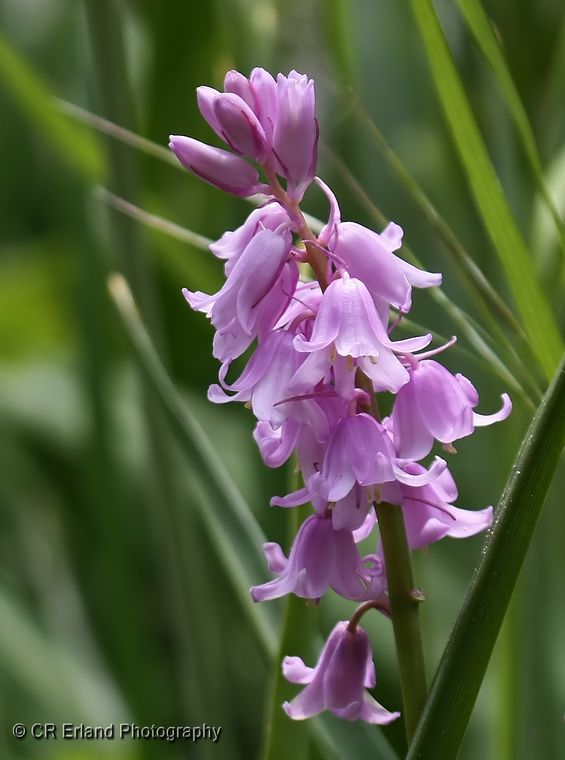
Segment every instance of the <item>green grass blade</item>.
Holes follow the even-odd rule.
[[[512,594],[563,447],[565,436],[565,362],[564,358],[527,432],[504,491],[477,570],[437,671],[420,724],[408,755],[408,760],[422,759],[449,760],[456,757],[462,740]]]
[[[59,98],[54,98],[53,103],[61,113],[96,130],[146,154],[170,164],[176,168],[183,168],[169,149],[137,134],[136,133],[105,118],[91,112],[81,107]]]
[[[411,0],[412,8],[426,52],[439,98],[478,210],[505,272],[532,348],[547,378],[551,378],[563,350],[563,341],[550,308],[538,282],[531,257],[515,222],[491,162],[453,61],[448,45],[431,0]]]
[[[173,238],[203,250],[207,250],[212,240],[162,217],[146,211],[110,191],[104,187],[99,186],[96,191],[96,195],[106,203],[124,214],[146,226],[156,230]]]
[[[355,45],[354,18],[350,4],[345,0],[327,0],[323,15],[328,43],[328,49],[332,57],[340,79],[351,85],[355,84],[359,79],[357,50]]]
[[[275,661],[270,701],[266,715],[264,745],[261,760],[286,760],[289,756],[296,760],[309,760],[311,727],[310,721],[293,721],[286,715],[281,706],[284,701],[292,699],[296,693],[296,687],[288,682],[282,674],[281,663],[285,655],[301,656],[307,663],[315,660],[317,654],[313,645],[317,638],[318,612],[312,605],[308,606],[306,600],[290,594],[285,600],[285,610],[278,651]],[[290,541],[294,537],[300,525],[302,513],[292,509],[288,515]],[[292,489],[299,485],[293,484]]]
[[[439,289],[431,289],[432,297],[446,310],[473,347],[483,359],[510,388],[521,397],[525,404],[532,407],[532,403],[529,395],[511,372],[488,345],[475,328],[471,319]],[[147,154],[169,163],[177,168],[182,168],[169,151],[161,146],[86,110],[63,101],[58,101],[60,108],[71,116],[98,130]],[[145,225],[202,249],[206,249],[211,241],[205,237],[161,217],[149,213],[104,188],[99,188],[98,193],[104,201],[118,210]],[[305,218],[313,231],[319,233],[325,224],[311,215],[305,214]],[[260,205],[264,200],[263,196],[257,196],[248,200],[255,205]],[[371,213],[375,212],[375,205],[365,196],[365,203],[369,204]],[[410,251],[409,256],[415,265],[422,266]],[[514,319],[505,306],[507,312],[506,321]],[[357,186],[352,189],[358,193],[363,191]],[[378,221],[387,223],[383,216]],[[356,184],[353,177],[349,180]]]
[[[486,304],[483,313],[491,317],[490,323],[493,327],[499,342],[505,350],[515,366],[515,372],[511,372],[488,342],[495,339],[479,327],[471,317],[446,295],[442,288],[432,288],[427,291],[429,295],[444,310],[473,348],[478,358],[505,383],[508,388],[513,390],[530,409],[536,409],[529,394],[516,377],[517,373],[530,388],[535,399],[541,398],[541,393],[513,346],[490,313]],[[330,152],[331,159],[340,173],[360,202],[380,226],[384,227],[389,221],[382,212],[373,202],[349,170],[337,156]],[[403,243],[403,254],[412,263],[420,268],[426,268],[408,245]],[[477,299],[481,299],[481,292],[476,290]],[[404,317],[403,322],[408,325],[409,321]],[[309,221],[313,229],[317,227]]]
[[[526,337],[523,329],[512,312],[469,253],[416,179],[408,170],[386,140],[384,136],[366,112],[357,98],[352,98],[353,112],[362,124],[408,194],[420,209],[430,225],[453,256],[458,269],[473,287],[478,297],[484,300],[496,315],[508,325],[517,336]],[[334,162],[343,163],[334,157]]]
[[[540,193],[551,215],[557,231],[562,251],[565,255],[565,227],[548,186],[532,128],[509,70],[498,40],[480,0],[458,0],[459,7],[478,46],[492,70],[505,101],[523,146],[524,151]]]
[[[62,160],[85,177],[95,181],[100,180],[104,173],[105,164],[102,152],[91,134],[64,118],[54,104],[48,87],[34,70],[9,44],[4,37],[0,35],[0,82],[32,124],[40,132],[41,142],[50,143],[56,149]]]
[[[110,281],[110,291],[145,375],[155,391],[171,427],[177,434],[190,462],[194,480],[200,484],[200,497],[196,502],[201,508],[202,516],[214,542],[223,549],[219,555],[224,559],[238,595],[245,600],[244,609],[250,616],[259,633],[259,639],[265,651],[274,649],[276,640],[276,630],[272,607],[252,604],[249,595],[249,578],[257,579],[264,574],[264,563],[262,558],[261,547],[265,539],[249,508],[214,449],[211,442],[197,420],[183,401],[166,372],[139,317],[129,289],[124,279],[115,274]],[[209,505],[222,505],[217,513]]]
[[[265,654],[275,657],[278,650],[277,631],[272,606],[251,603],[248,588],[265,574],[261,546],[265,538],[251,511],[215,451],[208,437],[177,391],[166,372],[140,319],[128,285],[121,275],[113,275],[109,284],[110,292],[144,374],[153,387],[166,415],[192,465],[191,490],[195,492],[197,505],[214,544],[222,551],[221,556],[231,577],[243,611],[251,617],[258,643]],[[377,730],[351,730],[337,726],[329,715],[311,721],[317,742],[328,756],[338,758],[346,757],[350,760],[365,760],[369,748],[371,756],[394,760],[395,756],[381,732]],[[213,504],[221,504],[221,509],[213,509]]]

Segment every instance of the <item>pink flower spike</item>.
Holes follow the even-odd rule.
[[[282,664],[283,674],[288,681],[306,686],[292,701],[283,703],[283,707],[288,716],[296,720],[304,720],[327,710],[341,718],[352,721],[363,720],[369,723],[383,725],[388,724],[399,717],[400,712],[390,712],[372,698],[365,688],[373,688],[376,681],[369,641],[366,632],[358,625],[354,631],[349,630],[347,621],[340,621],[333,629],[323,649],[315,668],[308,668],[299,657],[285,657]]]
[[[287,213],[283,209],[278,202],[270,202],[252,211],[244,223],[233,231],[227,231],[216,241],[209,246],[210,251],[217,257],[226,261],[225,266],[225,272],[228,276],[239,258],[251,240],[259,230],[265,228],[275,230],[286,221],[289,227],[291,223]]]
[[[262,68],[254,68],[251,73],[250,80],[250,84],[255,103],[254,110],[265,132],[269,145],[271,145],[277,114],[277,84],[269,72]]]
[[[222,137],[221,130],[214,112],[214,105],[216,98],[220,96],[220,92],[215,89],[208,86],[200,86],[196,88],[197,102],[200,112],[203,117],[218,136],[223,139]]]
[[[225,191],[241,197],[246,197],[269,190],[259,180],[259,176],[256,170],[244,160],[226,151],[211,146],[189,137],[172,135],[170,139],[169,146],[183,166],[201,179]]]
[[[300,424],[293,419],[289,419],[282,425],[276,429],[271,426],[269,422],[263,421],[258,422],[253,433],[253,437],[258,447],[263,460],[268,467],[275,468],[282,466],[290,457],[297,443],[300,431]]]

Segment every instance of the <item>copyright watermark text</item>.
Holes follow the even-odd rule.
[[[112,723],[105,726],[95,726],[82,723],[33,723],[29,724],[15,723],[12,727],[12,735],[17,739],[21,740],[28,737],[34,740],[113,740],[154,740],[170,742],[190,742],[211,741],[215,743],[219,740],[222,730],[222,726],[213,726],[206,723],[193,726],[166,726],[153,724],[140,726],[134,723]]]

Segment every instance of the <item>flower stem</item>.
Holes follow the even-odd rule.
[[[409,743],[413,737],[427,697],[426,673],[419,618],[419,605],[423,599],[421,592],[415,590],[410,552],[406,534],[403,513],[399,506],[382,502],[375,505],[383,549],[386,568],[391,620],[393,624],[401,684],[405,730]],[[356,386],[366,390],[371,401],[368,411],[377,421],[381,419],[371,381],[359,370],[356,377]]]
[[[426,701],[427,691],[424,656],[419,621],[419,605],[423,598],[422,594],[415,589],[410,554],[401,507],[382,502],[375,505],[383,548],[387,574],[390,614],[393,624],[400,676],[406,735],[409,743],[413,736]],[[275,172],[263,166],[274,196],[289,213],[306,243],[308,261],[323,292],[328,285],[323,252],[315,245],[318,241],[306,222],[298,203],[291,201],[279,182]],[[368,412],[377,420],[381,420],[372,382],[362,371],[357,370],[356,385],[367,392],[369,402],[367,406]],[[352,632],[361,617],[370,607],[379,608],[378,600],[374,600],[357,610],[349,625]]]
[[[400,507],[383,502],[376,505],[376,509],[386,566],[390,607],[398,659],[402,694],[405,729],[409,742],[414,734],[427,697],[425,666],[419,619],[419,605],[422,600],[421,594],[415,590],[414,585],[411,561],[402,511]]]

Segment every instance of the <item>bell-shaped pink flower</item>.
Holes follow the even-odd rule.
[[[351,222],[344,222],[338,225],[337,234],[337,242],[334,247],[335,254],[344,261],[351,276],[362,280],[373,297],[384,301],[404,313],[411,309],[411,292],[412,286],[423,288],[439,286],[442,280],[441,274],[426,272],[417,268],[392,253],[400,247],[403,233],[398,225],[390,223],[380,235],[358,224]]]
[[[481,510],[468,510],[454,507],[452,503],[457,499],[458,493],[456,485],[449,471],[445,469],[435,481],[419,486],[411,486],[403,483],[385,484],[381,490],[381,496],[384,501],[402,506],[409,547],[413,550],[423,548],[447,536],[454,538],[468,538],[490,527],[493,517],[493,510],[491,506]],[[415,475],[423,474],[425,470],[419,463],[409,463],[402,468],[409,473]]]
[[[361,720],[374,724],[388,724],[400,716],[400,712],[390,712],[377,702],[365,689],[376,686],[376,675],[369,640],[364,630],[358,625],[354,631],[349,630],[347,621],[339,621],[333,629],[314,668],[307,667],[300,657],[285,657],[283,661],[283,674],[288,681],[306,686],[292,701],[283,703],[284,711],[295,720],[307,719],[327,710],[339,717],[350,721]]]
[[[270,333],[265,340],[258,345],[241,376],[233,384],[227,384],[224,379],[227,367],[222,367],[220,374],[220,385],[215,384],[209,387],[208,399],[215,403],[225,403],[233,401],[250,402],[255,416],[260,420],[269,421],[273,427],[277,427],[289,416],[290,410],[288,404],[281,403],[287,394],[286,389],[299,364],[304,360],[304,356],[296,352],[293,346],[293,335],[285,330],[279,330]],[[235,391],[235,396],[228,396],[224,390]]]
[[[346,497],[351,491],[356,483],[362,486],[379,485],[397,480],[414,485],[422,485],[435,479],[446,466],[445,461],[437,457],[429,471],[419,475],[412,475],[406,472],[399,466],[389,435],[383,426],[368,414],[363,413],[352,416],[344,417],[337,422],[327,446],[320,471],[311,476],[308,482],[308,489],[331,502],[335,502]]]
[[[380,319],[370,294],[362,280],[350,277],[346,272],[328,285],[321,301],[310,340],[299,334],[295,339],[296,350],[310,353],[334,345],[337,353],[342,356],[361,357],[373,357],[377,364],[380,358],[382,370],[381,382],[385,377],[388,387],[397,389],[408,380],[407,372],[393,352],[401,353],[419,350],[429,344],[432,338],[430,334],[423,336],[392,342],[389,337]]]
[[[331,509],[332,524],[335,530],[347,530],[353,532],[357,531],[365,524],[367,516],[372,508],[374,497],[373,489],[360,486],[356,483],[347,495],[333,503]],[[290,508],[302,505],[310,502],[318,514],[324,513],[328,507],[328,502],[317,494],[309,490],[307,485],[282,497],[272,497],[270,501],[271,506]]]
[[[242,225],[233,231],[227,231],[215,242],[209,245],[209,249],[216,257],[225,260],[224,273],[228,276],[241,255],[254,236],[262,229],[269,229],[274,231],[286,224],[290,227],[291,221],[287,213],[278,202],[270,202],[252,211]]]
[[[284,424],[276,428],[266,421],[258,421],[253,433],[253,437],[258,447],[263,460],[268,467],[273,468],[277,468],[283,465],[290,457],[296,445],[301,426],[296,420],[288,419]]]
[[[314,81],[292,70],[288,76],[277,75],[277,107],[273,138],[273,152],[278,163],[278,171],[289,181],[288,190],[291,197],[299,198],[305,188],[313,179],[317,161],[318,126],[315,114],[315,102]]]
[[[288,559],[277,543],[268,543],[263,546],[269,570],[277,576],[274,580],[251,588],[252,599],[257,602],[278,598],[289,593],[308,599],[319,600],[330,587],[345,598],[360,601],[378,597],[386,590],[386,577],[382,560],[373,554],[361,559],[350,531],[334,529],[328,515],[315,514],[304,521],[295,538]]]
[[[183,166],[201,179],[225,191],[239,196],[246,197],[268,190],[264,184],[260,183],[258,174],[255,168],[242,159],[225,150],[213,147],[192,138],[184,136],[171,135],[169,146]]]
[[[503,405],[499,411],[490,415],[482,415],[472,411],[480,400],[477,391],[467,378],[460,374],[453,375],[436,361],[426,359],[419,361],[415,360],[410,372],[410,381],[400,389],[396,398],[391,418],[395,446],[400,459],[418,460],[426,456],[431,450],[435,439],[446,445],[473,433],[475,427],[488,425],[505,419],[511,413],[512,405],[508,394],[502,394]]]
[[[290,301],[298,278],[298,269],[295,261],[289,261],[291,238],[289,231],[261,229],[254,236],[238,259],[220,291],[213,295],[182,290],[191,307],[206,314],[217,331],[214,341],[214,355],[223,362],[228,362],[245,351],[256,336],[266,337]]]

